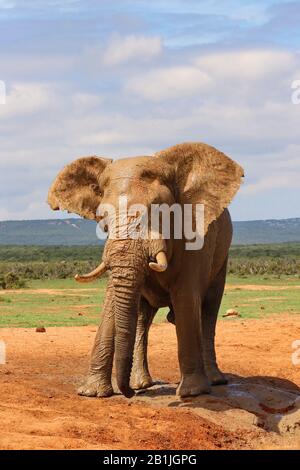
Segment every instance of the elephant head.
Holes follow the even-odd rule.
[[[129,207],[135,204],[141,204],[148,208],[153,204],[171,204],[204,203],[204,228],[205,234],[212,220],[216,220],[233,198],[240,185],[243,172],[241,167],[215,148],[201,143],[186,143],[169,148],[150,157],[138,157],[118,160],[114,162],[109,159],[94,156],[78,159],[67,166],[58,174],[49,191],[48,202],[53,210],[59,209],[77,213],[83,217],[98,220],[102,218],[97,211],[97,207],[109,204],[116,207],[120,198],[126,196]],[[144,239],[107,239],[102,262],[93,272],[83,276],[77,276],[77,280],[84,282],[94,279],[110,268],[115,295],[115,357],[117,380],[121,392],[128,397],[134,393],[129,386],[137,318],[141,287],[151,269],[158,272],[168,271],[168,263],[172,257],[172,242],[159,237],[154,239],[150,238]],[[110,231],[110,221],[105,228]]]

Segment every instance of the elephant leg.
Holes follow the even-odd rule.
[[[215,332],[218,313],[222,299],[225,284],[227,263],[227,259],[218,275],[209,288],[204,299],[202,307],[202,327],[203,347],[203,351],[206,373],[212,385],[222,385],[228,382],[224,374],[219,370],[216,359],[215,344]]]
[[[90,367],[88,376],[85,382],[78,390],[78,395],[88,396],[107,397],[114,394],[111,382],[111,377],[113,364],[114,346],[115,327],[114,310],[114,291],[111,280],[109,280],[106,291],[102,320],[97,332],[91,356]]]
[[[169,322],[175,325],[175,314],[172,306],[170,306],[170,309],[167,315],[167,318],[168,322]]]
[[[176,393],[181,397],[196,396],[201,394],[210,392],[210,385],[205,372],[204,364],[202,355],[201,334],[200,332],[201,326],[200,316],[201,312],[201,303],[198,293],[195,294],[196,290],[188,289],[188,293],[185,289],[179,288],[172,293],[172,304],[174,309],[176,321],[176,331],[178,343],[178,356],[181,374],[181,380]]]
[[[140,307],[138,316],[136,337],[134,351],[133,366],[131,374],[131,387],[134,389],[144,389],[153,385],[153,381],[149,372],[147,355],[148,339],[148,335],[150,327],[157,309],[150,306],[146,299],[141,298]]]

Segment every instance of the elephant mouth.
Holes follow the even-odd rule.
[[[105,264],[103,260],[95,269],[90,272],[86,274],[81,275],[77,274],[75,275],[75,279],[77,282],[84,283],[92,282],[96,280],[102,276],[110,268]],[[168,267],[168,263],[165,251],[161,251],[157,253],[155,261],[149,261],[149,268],[156,272],[162,272],[166,271]]]

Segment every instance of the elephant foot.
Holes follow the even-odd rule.
[[[198,373],[188,374],[183,376],[179,385],[175,393],[182,398],[187,397],[193,396],[197,396],[203,394],[207,394],[211,392],[210,384],[206,376]]]
[[[206,373],[210,383],[211,383],[212,386],[221,385],[226,385],[228,382],[228,380],[224,374],[216,367],[210,369],[206,369]]]
[[[79,387],[77,391],[78,395],[89,397],[108,397],[112,396],[114,392],[111,384],[102,382],[104,380],[98,376],[100,375],[89,375],[83,385]]]
[[[136,390],[141,389],[145,389],[151,387],[154,383],[149,373],[144,372],[140,373],[138,372],[132,374],[131,383],[131,387]]]

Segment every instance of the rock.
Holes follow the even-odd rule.
[[[264,428],[270,431],[277,431],[282,435],[287,433],[292,434],[300,434],[300,396],[286,410],[278,410],[277,414],[272,414],[266,417],[264,424]]]
[[[43,327],[37,327],[36,330],[37,333],[45,333],[46,331],[47,330]]]
[[[130,403],[149,403],[153,407],[176,407],[187,410],[230,431],[238,431],[242,430],[251,431],[257,430],[271,432],[282,435],[300,436],[300,398],[297,393],[282,388],[251,382],[246,379],[237,380],[233,379],[229,384],[212,388],[211,394],[181,399],[176,395],[177,383],[155,385],[142,391],[138,391],[135,396],[131,399]]]
[[[239,317],[241,316],[237,310],[233,309],[228,309],[224,315],[223,313],[223,317],[235,316]]]

